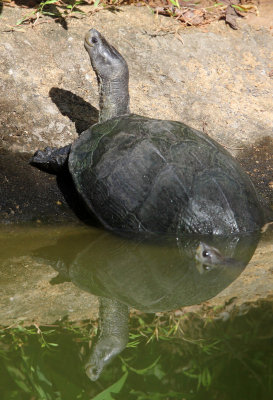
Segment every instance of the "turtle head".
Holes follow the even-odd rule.
[[[217,249],[202,242],[201,241],[198,247],[197,246],[195,257],[198,263],[203,266],[204,270],[209,270],[213,269],[218,265],[222,265],[220,264],[224,263],[224,258],[220,251]]]
[[[209,271],[221,267],[228,267],[229,269],[233,267],[237,268],[242,266],[242,262],[237,260],[234,258],[226,257],[216,248],[208,245],[202,242],[201,241],[196,250],[195,257],[197,263],[197,267],[200,273],[202,273],[205,271]]]
[[[91,29],[86,33],[84,44],[90,58],[92,67],[96,73],[98,81],[100,98],[99,102],[100,106],[100,112],[99,121],[102,122],[117,116],[125,115],[130,113],[129,104],[129,92],[128,87],[129,75],[128,66],[125,60],[117,50],[107,42],[105,38],[95,29]]]
[[[95,381],[99,378],[105,366],[109,364],[114,357],[120,353],[126,346],[128,342],[128,331],[127,333],[128,323],[126,319],[126,324],[125,328],[126,332],[121,332],[120,336],[111,335],[108,331],[106,336],[99,337],[97,342],[96,342],[87,362],[85,366],[85,371],[90,380]]]
[[[91,61],[92,66],[97,75],[100,80],[108,81],[123,80],[128,80],[128,67],[126,62],[119,52],[115,48],[109,44],[103,36],[95,29],[90,29],[85,36],[84,46],[88,53]]]

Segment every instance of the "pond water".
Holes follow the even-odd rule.
[[[190,236],[180,239],[173,237],[123,237],[114,235],[99,229],[82,226],[68,227],[21,226],[16,228],[5,226],[0,229],[0,280],[1,284],[0,399],[224,399],[271,399],[273,394],[273,290],[272,229],[260,235],[233,236],[229,238]],[[99,300],[99,323],[97,319],[98,302]]]

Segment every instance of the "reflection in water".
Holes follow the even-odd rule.
[[[258,242],[258,235],[232,236],[228,238],[188,236],[182,239],[173,237],[123,238],[104,232],[94,239],[90,240],[90,234],[86,233],[62,238],[54,246],[44,247],[35,252],[35,256],[49,263],[59,272],[59,278],[54,281],[69,280],[82,289],[100,297],[100,331],[86,366],[86,372],[90,379],[95,380],[99,377],[105,365],[125,348],[128,340],[128,307],[133,307],[139,310],[152,313],[156,312],[176,309],[183,306],[197,304],[213,297],[235,280],[243,270],[253,255]]]

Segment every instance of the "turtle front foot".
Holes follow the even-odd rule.
[[[30,160],[30,164],[40,169],[48,172],[57,173],[61,171],[67,164],[68,157],[70,152],[71,144],[61,148],[56,148],[46,147],[43,151],[41,150],[36,151],[32,158]]]

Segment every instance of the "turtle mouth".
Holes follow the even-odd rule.
[[[85,37],[84,42],[84,46],[88,48],[89,49],[92,47],[94,47],[93,43],[91,42],[89,38]]]
[[[99,376],[101,371],[98,368],[97,369],[95,365],[91,364],[87,364],[86,366],[85,364],[85,370],[86,374],[89,378],[90,380],[95,381],[97,380]]]
[[[95,47],[94,46],[94,42],[93,44],[90,37],[90,33],[89,32],[85,35],[84,44],[87,48]]]
[[[196,249],[195,255],[195,259],[200,262],[200,260],[203,248],[201,242]]]

